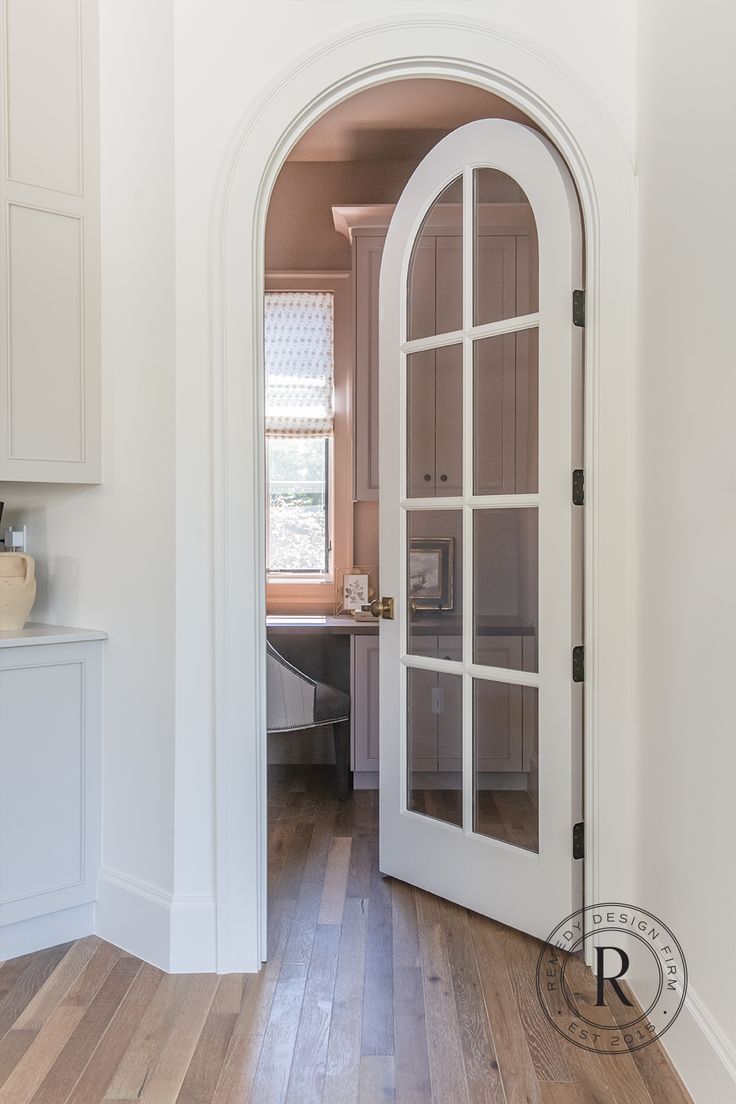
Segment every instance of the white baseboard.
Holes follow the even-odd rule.
[[[729,1104],[736,1099],[736,1048],[698,994],[690,986],[682,1009],[676,1020],[662,1037],[661,1042],[673,1066],[696,1104]],[[632,985],[635,994],[638,986]]]
[[[736,1099],[736,1048],[698,994],[690,987],[682,1010],[676,1021],[663,1037],[662,1043],[695,1104],[728,1104]]]
[[[95,930],[100,937],[167,972],[216,972],[215,903],[213,896],[179,897],[105,867],[100,874]]]
[[[95,907],[93,903],[85,903],[74,907],[5,925],[0,928],[0,960],[9,959],[88,936],[94,932],[94,917]]]

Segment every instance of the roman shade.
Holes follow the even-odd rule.
[[[332,292],[317,291],[313,292],[267,292],[265,298],[264,342],[265,358],[265,410],[266,432],[268,436],[321,436],[333,432],[333,328],[334,306]]]

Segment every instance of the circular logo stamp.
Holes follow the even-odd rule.
[[[562,921],[550,934],[542,947],[536,969],[536,988],[543,1011],[556,1030],[576,1046],[601,1054],[631,1053],[659,1039],[674,1021],[683,1006],[687,989],[687,968],[682,948],[671,930],[656,915],[632,905],[611,902],[584,907]],[[626,977],[636,979],[637,1000],[633,996]]]

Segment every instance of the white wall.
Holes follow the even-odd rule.
[[[733,848],[736,837],[736,749],[733,688],[736,665],[736,575],[733,567],[736,544],[736,377],[733,348],[734,257],[736,253],[736,145],[734,135],[736,8],[730,0],[706,0],[696,8],[669,0],[642,0],[640,7],[639,75],[640,272],[639,449],[639,776],[638,780],[639,902],[669,923],[681,940],[689,964],[691,989],[721,1030],[736,1059],[736,1005],[728,939],[736,906]],[[721,1081],[690,1017],[685,1013],[666,1039],[699,1104],[715,1104],[736,1098],[736,1084]]]
[[[7,483],[1,488],[9,520],[28,523],[30,551],[38,560],[39,591],[33,619],[108,630],[111,636],[105,647],[104,762],[104,867],[168,893],[173,887],[174,618],[174,550],[173,33],[169,0],[103,0],[101,5],[102,275],[104,415],[102,487]]]
[[[99,488],[8,485],[2,489],[12,521],[28,520],[42,584],[35,616],[108,629],[105,717],[105,864],[122,876],[116,888],[141,891],[141,907],[154,907],[161,922],[158,944],[152,950],[139,942],[132,949],[181,969],[212,965],[211,903],[215,885],[212,609],[211,267],[215,192],[229,144],[251,103],[284,68],[333,33],[375,18],[455,10],[458,17],[488,18],[538,42],[593,91],[633,149],[635,0],[592,0],[581,20],[579,0],[466,0],[455,5],[445,0],[376,0],[369,10],[356,0],[272,0],[266,5],[233,0],[127,0],[101,0],[102,77],[104,484]],[[178,903],[202,949],[200,962],[168,953],[170,905],[175,942]]]

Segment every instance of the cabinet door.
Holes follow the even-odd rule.
[[[355,249],[355,409],[354,413],[355,467],[354,499],[358,501],[378,499],[379,460],[378,445],[378,301],[381,259],[385,240],[383,236],[358,236]]]
[[[0,954],[24,953],[17,942],[4,947],[5,925],[11,926],[10,939],[18,939],[22,921],[33,920],[35,925],[28,938],[45,940],[41,918],[49,916],[49,939],[56,942],[53,915],[96,900],[100,860],[102,662],[100,643],[70,643],[0,649],[0,896]]]
[[[524,734],[523,687],[504,683],[477,680],[475,685],[476,695],[475,711],[477,717],[475,758],[478,771],[503,771],[520,772],[523,768]],[[476,650],[477,662],[485,666],[520,669],[522,661],[522,636],[495,636],[486,638]]]
[[[411,411],[407,448],[408,497],[433,497],[435,493],[435,375],[436,351],[430,350],[410,355],[407,359],[407,402]],[[435,238],[425,234],[417,244],[412,259],[412,286],[419,296],[411,319],[419,333],[434,333]]]
[[[516,456],[515,428],[516,412],[515,359],[516,337],[512,334],[476,342],[474,353],[474,410],[475,494],[493,494],[514,491],[516,482],[515,464]],[[478,239],[478,266],[489,317],[506,318],[514,316],[516,297],[516,238],[511,235],[484,235]]]
[[[351,708],[353,743],[353,771],[379,771],[379,636],[353,636],[352,641],[352,703]]]
[[[438,728],[439,686],[436,672],[415,671],[406,673],[409,680],[407,693],[409,718],[408,722],[409,736],[407,753],[410,760],[410,770],[417,772],[436,772],[438,768]],[[414,654],[431,656],[437,654],[438,640],[436,636],[414,638],[411,649]]]
[[[8,125],[0,128],[0,301],[8,335],[0,344],[0,394],[9,401],[0,418],[0,480],[79,483],[95,483],[101,480],[100,271],[97,0],[1,0],[0,11],[5,60],[3,115]]]
[[[439,771],[462,772],[462,680],[456,677],[444,678],[439,675],[439,710],[437,718],[438,730],[438,767]],[[462,660],[462,638],[458,635],[441,635],[439,639],[438,655],[443,659],[459,662]]]
[[[462,346],[456,345],[436,350],[435,402],[435,495],[462,494]],[[435,300],[436,332],[451,332],[462,316],[462,240],[460,236],[439,235],[436,239],[435,268]]]

